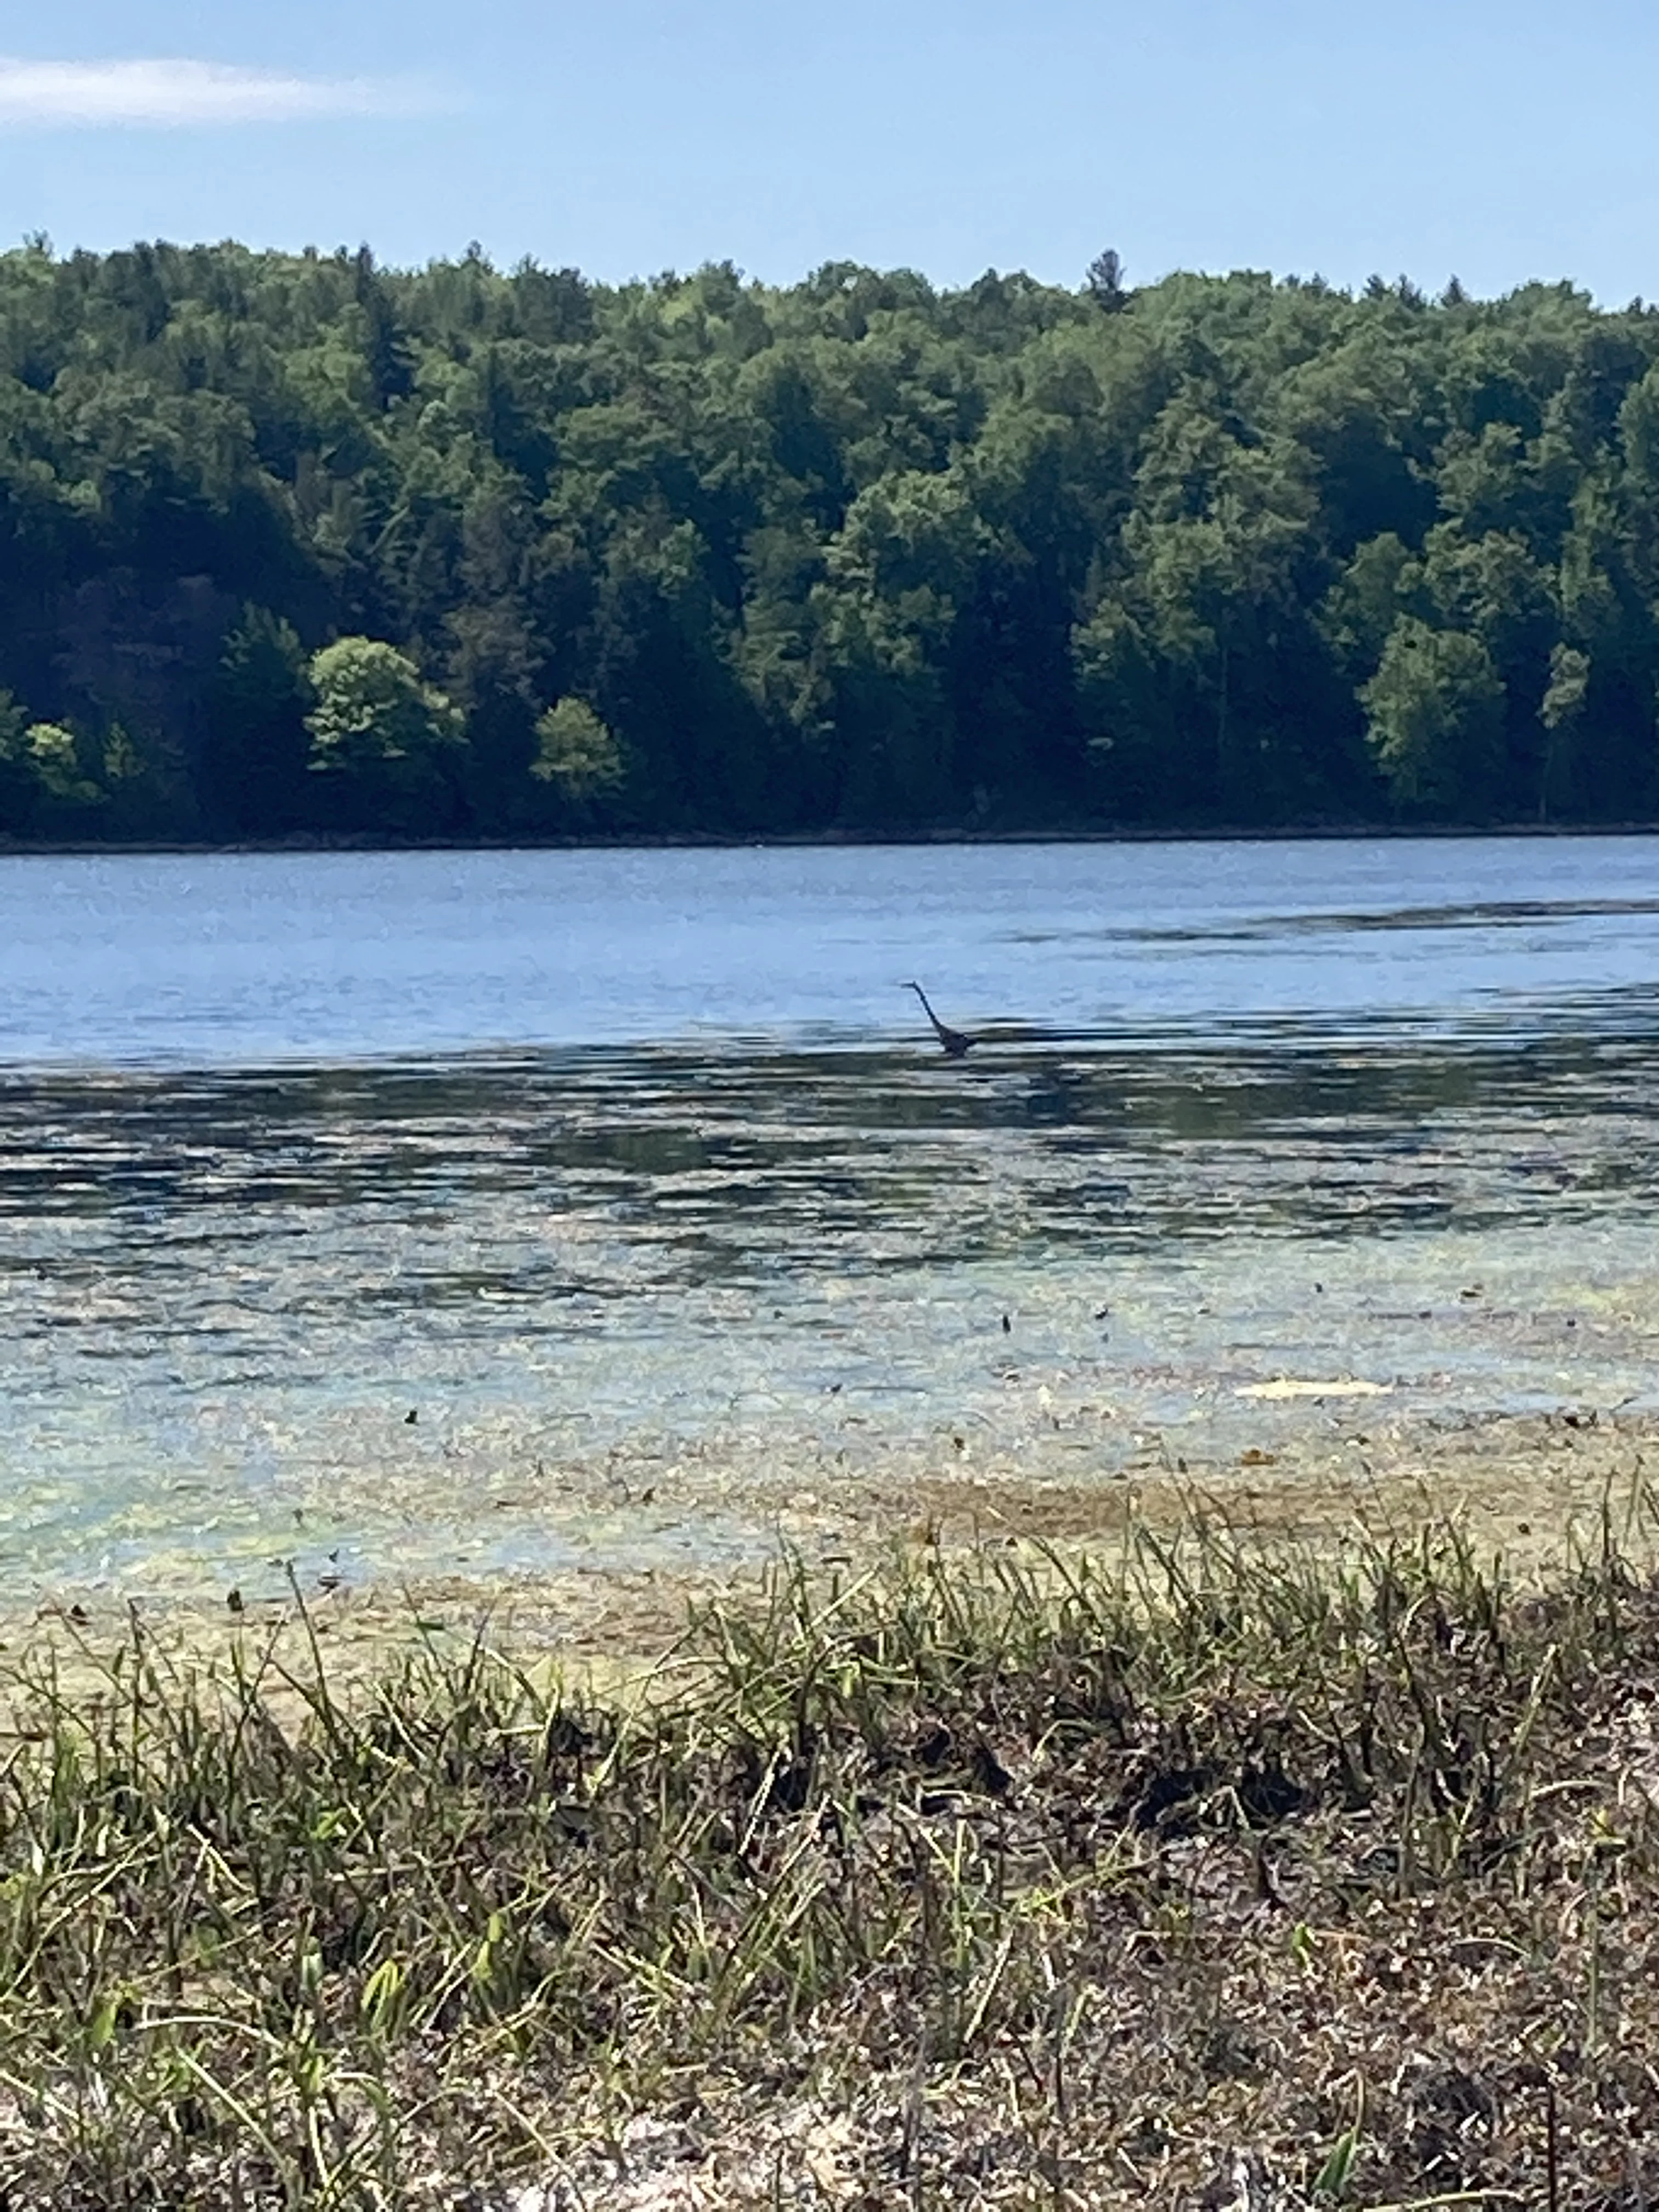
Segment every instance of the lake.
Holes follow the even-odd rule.
[[[1659,991],[1659,840],[1565,838],[572,853],[14,857],[0,864],[0,1603],[87,1591],[161,1596],[304,1583],[679,1570],[751,1560],[837,1486],[973,1474],[1110,1484],[1152,1464],[1213,1474],[1312,1432],[1346,1435],[1370,1405],[1425,1425],[1569,1406],[1651,1407]],[[960,1063],[938,1052],[907,981],[979,1042]]]

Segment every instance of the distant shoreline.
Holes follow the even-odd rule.
[[[301,835],[274,840],[22,841],[0,838],[0,859],[53,857],[359,855],[408,853],[702,851],[848,849],[1175,844],[1388,843],[1597,840],[1659,836],[1659,819],[1589,823],[1393,824],[1018,830],[944,830],[917,834],[866,832],[797,832],[742,837],[692,832],[617,836],[397,840],[364,836]]]
[[[0,571],[0,828],[44,850],[368,849],[1188,840],[1552,834],[1551,823],[1659,815],[1655,518],[1659,495],[1659,308],[1601,311],[1569,284],[1531,284],[1493,301],[1375,279],[1358,295],[1249,270],[1128,286],[1110,248],[1071,288],[1006,271],[939,291],[916,272],[833,261],[786,285],[754,282],[729,262],[620,288],[531,264],[502,273],[479,254],[399,273],[373,258],[152,243],[60,259],[42,239],[0,258],[14,488]]]

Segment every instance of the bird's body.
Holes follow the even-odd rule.
[[[965,1056],[975,1041],[971,1036],[943,1023],[935,1013],[920,984],[913,981],[908,985],[918,996],[942,1048],[948,1056],[957,1058]]]

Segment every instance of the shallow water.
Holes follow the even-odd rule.
[[[278,1587],[289,1559],[306,1580],[737,1561],[766,1547],[781,1498],[832,1495],[836,1481],[975,1468],[1108,1481],[1152,1454],[1210,1467],[1359,1418],[1368,1385],[1395,1419],[1652,1401],[1659,842],[1625,839],[680,853],[10,860],[0,870],[0,1593]],[[937,1053],[902,983],[914,974],[980,1044],[962,1064]],[[1260,1394],[1280,1380],[1335,1386],[1324,1396]]]

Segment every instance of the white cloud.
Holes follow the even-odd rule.
[[[435,104],[413,85],[374,79],[309,77],[182,58],[63,62],[0,56],[0,125],[141,125],[179,127],[300,120],[337,116],[415,112]]]

